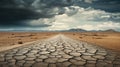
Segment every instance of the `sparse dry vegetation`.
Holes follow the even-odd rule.
[[[23,42],[21,41],[19,41],[18,44],[23,44]]]

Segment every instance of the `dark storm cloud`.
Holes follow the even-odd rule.
[[[120,22],[120,14],[116,14],[112,15],[109,19],[109,20],[117,22]]]
[[[27,19],[31,19],[34,18],[34,19],[38,17],[39,16],[38,13],[28,9],[20,8],[0,8],[0,21],[9,21],[7,20],[14,21]]]
[[[53,16],[54,15],[49,15],[45,14],[45,15],[41,13],[36,12],[32,10],[21,8],[1,8],[0,11],[0,26],[27,26],[26,22],[29,22],[25,20],[29,20],[41,18],[48,18]],[[44,25],[40,27],[46,26],[48,25]]]
[[[54,0],[49,1],[45,0],[1,0],[0,5],[0,26],[25,26],[28,24],[21,22],[20,21],[32,19],[47,18],[51,18],[55,16],[56,14],[52,11],[54,7],[58,7],[58,9],[60,9],[57,14],[58,16],[58,14],[62,14],[64,13],[64,9],[60,7],[62,7],[70,5],[69,3],[71,2],[66,0],[66,2],[61,0],[56,1]],[[48,25],[42,25],[45,26],[50,26]]]
[[[99,9],[104,10],[108,12],[120,12],[120,7],[119,9],[120,5],[120,0],[90,0],[91,1],[93,2],[89,3],[85,2],[85,0],[81,0],[77,2],[76,1],[75,5],[78,5],[85,8],[91,7],[95,9]],[[89,1],[89,0],[88,0],[88,1]]]
[[[94,8],[95,8],[104,10],[110,12],[120,12],[120,7],[119,9],[120,5],[120,0],[100,0],[96,2],[92,5]],[[95,5],[97,6],[94,6]]]
[[[30,22],[26,20],[32,20],[42,18],[51,18],[57,15],[64,14],[65,12],[65,11],[64,7],[68,7],[74,5],[86,8],[91,7],[95,9],[105,10],[107,12],[120,12],[120,8],[117,7],[120,7],[120,0],[1,0],[0,3],[0,26],[31,26],[26,22]],[[41,26],[46,26],[46,27],[50,25],[44,24],[43,24],[39,26],[43,27]],[[57,10],[53,9],[55,8],[59,9]],[[71,12],[70,14],[69,12],[70,16],[71,16]],[[74,13],[74,12],[72,13],[73,15]],[[114,21],[114,18],[113,19]]]

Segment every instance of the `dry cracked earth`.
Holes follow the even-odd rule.
[[[120,56],[115,52],[113,52],[109,50],[102,48],[101,47],[86,43],[86,42],[77,41],[65,36],[61,34],[60,34],[56,36],[45,40],[37,41],[33,43],[32,42],[29,46],[25,46],[13,49],[6,51],[0,53],[0,67],[120,67]]]

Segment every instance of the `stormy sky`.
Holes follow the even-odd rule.
[[[87,30],[99,30],[114,29],[118,31],[120,31],[120,0],[1,0],[0,3],[0,30],[66,30],[74,28],[79,28]]]

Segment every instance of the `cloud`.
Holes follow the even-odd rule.
[[[120,19],[119,17],[120,15],[120,13],[112,13],[106,12],[102,10],[98,10],[91,8],[84,8],[76,6],[69,6],[75,10],[70,11],[72,10],[68,7],[64,7],[67,9],[66,12],[67,10],[66,14],[70,13],[68,14],[74,13],[72,17],[75,17],[75,19],[80,20],[94,21],[114,21],[117,19]],[[111,19],[113,16],[114,18],[111,20]],[[114,19],[115,20],[113,20],[113,19]]]
[[[111,16],[112,17],[116,15],[116,16],[119,15],[115,13],[111,13],[100,10],[96,10],[92,8],[86,8],[86,9],[81,7],[75,6],[71,6],[69,7],[65,7],[65,14],[60,15],[56,15],[54,18],[55,20],[52,25],[53,26],[47,27],[52,30],[56,30],[69,29],[77,27],[80,28],[88,30],[93,30],[98,29],[96,30],[103,29],[101,30],[105,29],[109,29],[113,28],[116,29],[120,29],[119,24],[119,22],[114,21],[116,20],[111,20]],[[74,10],[71,10],[72,7]],[[98,27],[95,27],[96,26]]]
[[[52,26],[48,27],[48,30],[68,30],[69,28],[69,26],[67,24],[63,23],[58,23],[54,22]]]
[[[4,0],[1,0],[0,5],[0,26],[5,26],[3,27],[7,26],[5,27],[12,26],[10,27],[15,26],[20,26],[22,27],[31,25],[29,26],[34,26],[29,24],[27,24],[29,23],[25,21],[31,20],[42,19],[47,18],[51,18],[55,16],[55,15],[59,15],[64,13],[65,12],[63,8],[62,7],[66,6],[70,3],[67,3],[67,1],[61,0],[57,1],[53,0],[54,4],[52,4],[52,1],[48,1],[44,0],[45,1],[39,0],[19,0],[21,1],[17,0],[12,0],[8,1]]]
[[[120,12],[120,8],[117,8],[120,6],[119,2],[120,4],[120,1],[116,0],[81,0],[83,1],[79,0],[80,1],[77,0],[76,4],[75,2],[75,5],[86,8],[91,7],[95,9],[98,9],[103,10],[107,12],[113,12],[111,13]],[[113,5],[114,5],[114,6],[113,7]]]
[[[85,25],[78,26],[75,28],[79,28],[87,30],[104,30],[111,29],[120,30],[120,23],[107,22],[103,22],[105,23],[101,23],[96,25],[85,24]]]
[[[45,19],[41,19],[33,20],[29,22],[28,23],[29,26],[36,27],[47,27],[51,26],[53,21],[54,21],[54,19],[50,19],[44,18]]]
[[[83,0],[87,3],[92,3],[93,1],[97,1],[95,0]]]
[[[90,27],[89,25],[94,25],[101,24],[105,22],[119,23],[120,21],[120,9],[118,8],[119,4],[119,1],[117,0],[82,0],[49,0],[51,1],[45,0],[8,0],[1,0],[0,5],[0,28],[6,27],[6,28],[23,27],[21,28],[29,27],[33,28],[34,27],[39,27],[40,29],[53,30],[57,30],[68,29],[83,25],[88,25],[88,27]]]

